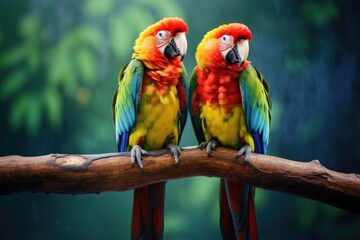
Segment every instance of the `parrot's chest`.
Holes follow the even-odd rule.
[[[139,109],[136,118],[136,125],[134,130],[130,137],[129,142],[133,147],[135,144],[142,145],[144,149],[156,149],[163,148],[165,143],[169,141],[169,137],[172,137],[171,142],[178,144],[179,134],[178,124],[179,112],[179,102],[177,90],[175,86],[171,86],[158,90],[154,84],[150,84],[143,87],[139,105]]]
[[[244,113],[241,100],[241,96],[238,81],[228,79],[228,81],[222,81],[220,80],[211,82],[207,81],[204,82],[203,89],[199,88],[200,102],[200,117],[203,123],[202,125],[206,140],[208,141],[215,138],[224,146],[235,147],[239,147],[243,141],[243,137],[247,132]]]
[[[226,109],[217,104],[212,104],[208,103],[201,106],[201,112],[200,117],[203,122],[202,126],[205,134],[206,141],[216,138],[223,146],[238,147],[241,145],[242,139],[246,131],[245,118],[243,110],[241,105],[235,105],[230,109],[226,108]]]

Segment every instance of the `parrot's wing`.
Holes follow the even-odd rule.
[[[269,140],[269,134],[271,117],[270,113],[271,107],[271,101],[269,96],[270,90],[269,85],[263,76],[261,72],[251,65],[250,65],[243,71],[242,71],[239,77],[240,87],[242,98],[242,103],[244,111],[246,118],[247,127],[251,130],[251,134],[254,140],[255,146],[255,152],[259,153],[266,154],[266,150]]]
[[[137,110],[139,102],[139,98],[142,80],[143,80],[143,65],[139,60],[133,59],[126,65],[121,68],[118,79],[118,86],[115,91],[113,96],[112,103],[113,121],[115,128],[117,144],[118,144],[118,149],[120,152],[127,151],[129,136],[135,126],[135,122]]]
[[[189,89],[189,100],[188,102],[191,120],[195,133],[197,139],[199,143],[199,144],[206,141],[203,130],[202,126],[202,122],[200,118],[200,102],[198,93],[196,91],[197,85],[197,75],[195,69],[194,70],[192,74]]]
[[[242,97],[242,103],[245,115],[247,127],[251,132],[255,147],[255,152],[265,154],[269,139],[271,101],[269,97],[270,88],[268,84],[261,73],[250,64],[245,70],[240,73],[239,77],[240,89]],[[236,239],[258,239],[258,229],[255,210],[254,197],[255,191],[254,187],[247,184],[233,182],[226,180],[222,182],[220,194],[221,198],[221,226],[223,236],[226,237],[232,233],[232,229],[227,225],[229,221],[229,215],[226,202],[229,206],[234,224],[234,231],[236,235]],[[226,194],[226,199],[224,196],[224,191]]]
[[[180,104],[180,127],[179,142],[187,120],[187,113],[188,115],[187,107],[187,103],[189,98],[188,93],[189,90],[187,73],[185,68],[183,64],[182,65],[181,67],[182,71],[179,83],[177,87],[178,89],[178,93]]]

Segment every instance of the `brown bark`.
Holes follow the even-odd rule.
[[[127,152],[121,156],[117,153],[111,154],[85,155],[72,155],[54,154],[33,157],[11,156],[0,157],[0,194],[6,194],[18,192],[37,192],[74,194],[85,193],[97,193],[107,191],[123,191],[161,181],[196,176],[218,177],[240,182],[245,181],[258,187],[292,194],[320,201],[356,213],[360,214],[360,174],[345,174],[329,170],[323,166],[316,160],[309,162],[299,162],[266,155],[252,154],[248,163],[244,161],[243,157],[236,159],[236,151],[231,149],[217,148],[210,157],[204,150],[196,148],[188,148],[183,150],[180,156],[178,165],[174,165],[174,160],[169,154],[158,156],[143,156],[144,168],[143,172],[138,166],[132,166]]]

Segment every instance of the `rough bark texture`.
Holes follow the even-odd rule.
[[[137,165],[132,166],[128,153],[118,154],[76,155],[54,154],[33,157],[13,156],[0,157],[0,194],[7,194],[19,192],[38,192],[76,194],[85,193],[98,193],[106,191],[120,191],[132,189],[152,183],[168,180],[196,176],[218,177],[240,182],[245,181],[258,187],[292,194],[316,200],[356,213],[360,214],[360,174],[346,174],[332,171],[321,165],[319,161],[301,162],[293,161],[268,155],[252,154],[249,162],[245,162],[243,157],[236,159],[236,150],[221,148],[217,148],[210,157],[205,151],[198,148],[188,148],[183,150],[180,156],[178,165],[174,165],[174,159],[168,154],[159,156],[155,153],[143,157],[144,168],[143,172]]]

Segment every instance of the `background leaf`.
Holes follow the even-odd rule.
[[[84,5],[86,13],[90,16],[94,16],[95,17],[104,15],[108,13],[114,5],[115,0],[104,0],[100,1],[94,0],[87,0]]]
[[[3,52],[0,56],[1,56],[0,61],[0,66],[1,68],[14,67],[12,66],[18,63],[25,58],[26,54],[25,48],[22,46],[18,46],[6,52]]]
[[[97,74],[97,65],[95,61],[95,57],[89,50],[80,48],[76,53],[76,65],[78,69],[79,73],[79,78],[82,79],[85,84],[92,84],[95,82]]]
[[[23,87],[26,81],[26,73],[20,70],[15,72],[14,72],[7,76],[1,85],[0,94],[1,98],[5,99],[9,97],[10,96],[14,95],[20,91]]]
[[[46,111],[47,117],[48,123],[49,121],[50,126],[56,129],[60,127],[61,123],[63,108],[60,94],[55,90],[51,88],[49,88],[44,91],[43,100],[44,107]]]

